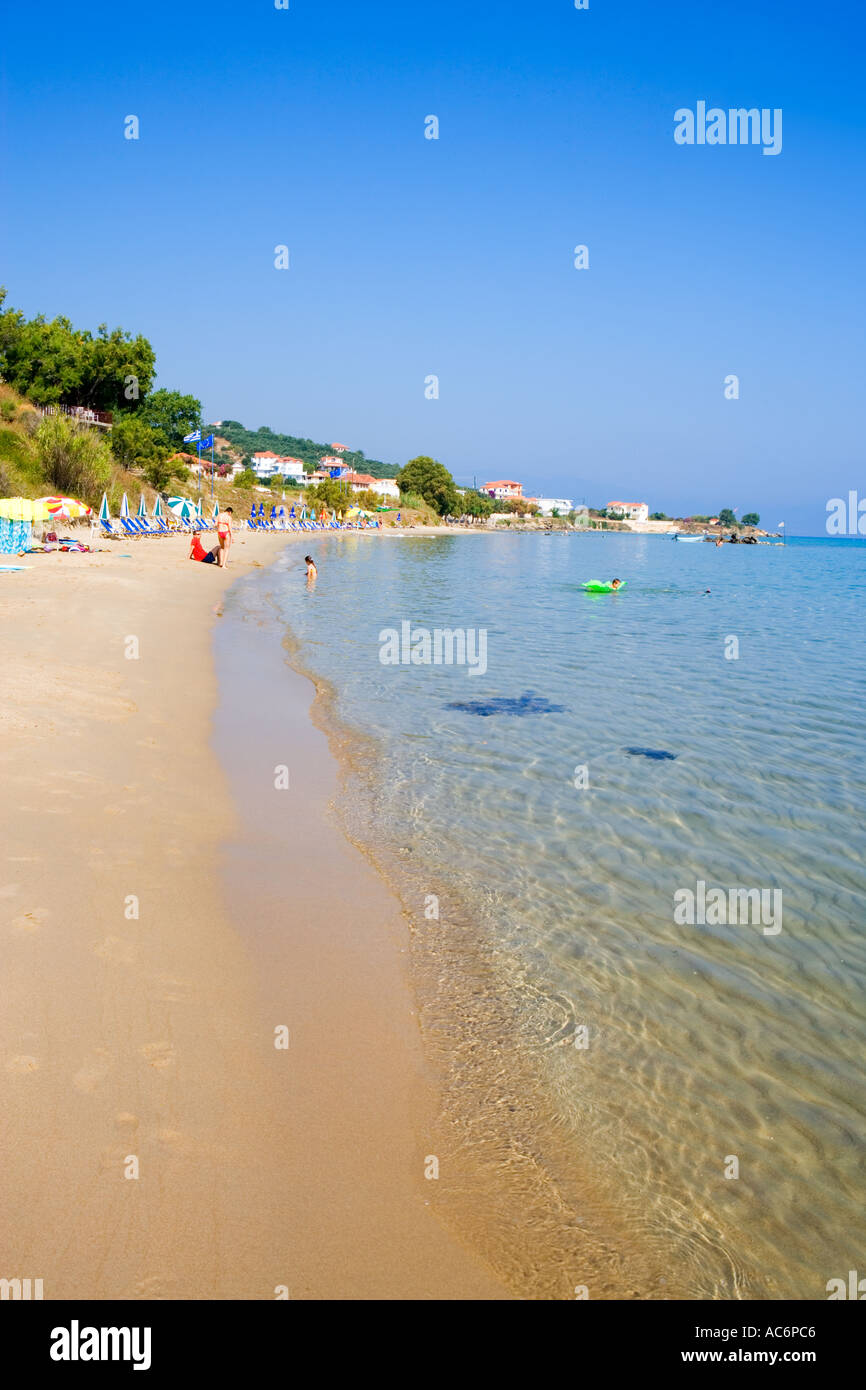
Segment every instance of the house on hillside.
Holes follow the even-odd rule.
[[[523,488],[521,483],[511,480],[495,480],[483,483],[480,490],[495,500],[507,500],[513,498],[523,498]]]
[[[350,452],[349,446],[339,443],[332,443],[330,446],[335,453],[339,453]]]
[[[612,501],[607,504],[608,515],[614,512],[621,514],[627,520],[638,522],[648,521],[649,513],[648,503],[629,503],[618,501]]]
[[[278,455],[272,451],[259,451],[252,455],[251,466],[252,470],[260,480],[267,480],[279,475],[285,478],[291,478],[302,479],[304,475],[303,461],[296,458]]]

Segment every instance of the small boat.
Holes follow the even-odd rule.
[[[678,542],[689,543],[703,542],[707,538],[704,534],[698,535],[687,535],[678,533],[674,536],[674,540]]]

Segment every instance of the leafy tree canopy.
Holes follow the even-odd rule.
[[[440,515],[456,514],[461,509],[461,502],[451,474],[445,466],[428,456],[418,456],[407,463],[397,474],[397,483],[401,493],[417,493]]]
[[[749,512],[743,515],[742,522],[744,526],[758,526],[760,521],[760,515],[754,512]]]
[[[736,517],[732,509],[728,508],[720,509],[718,514],[719,522],[722,526],[738,526]]]
[[[171,450],[181,450],[184,446],[184,436],[201,427],[201,402],[193,396],[161,388],[146,397],[140,404],[138,413],[141,419],[154,431],[160,434]]]
[[[112,411],[127,407],[150,389],[155,369],[155,355],[151,344],[141,334],[134,338],[119,327],[109,331],[107,324],[100,325],[95,336],[88,331],[74,329],[69,319],[61,317],[48,321],[41,315],[27,321],[20,311],[3,308],[7,292],[0,286],[0,375],[16,390],[38,404],[77,405],[100,411]]]

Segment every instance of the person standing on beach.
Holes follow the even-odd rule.
[[[233,508],[230,506],[220,512],[217,521],[217,533],[219,545],[219,553],[218,564],[222,567],[227,567],[229,551],[233,542],[232,518]]]

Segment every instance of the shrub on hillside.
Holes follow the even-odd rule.
[[[423,497],[416,493],[412,492],[402,493],[400,499],[400,507],[403,508],[421,510],[425,508],[425,501]]]
[[[111,477],[111,454],[107,441],[91,429],[79,424],[69,417],[57,414],[44,417],[36,430],[35,438],[37,455],[48,481],[58,494],[78,498],[93,505],[97,504]]]

